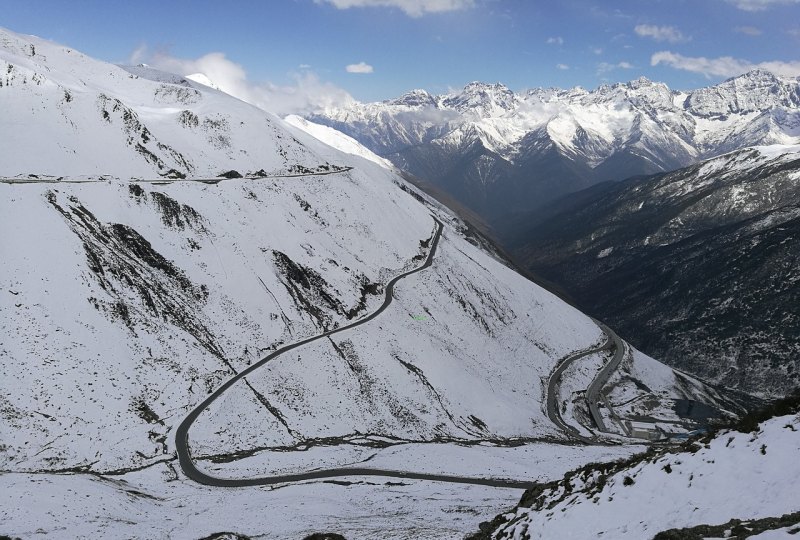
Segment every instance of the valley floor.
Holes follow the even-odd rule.
[[[479,523],[492,519],[500,509],[514,507],[523,490],[422,481],[355,477],[262,487],[220,488],[202,486],[188,480],[177,470],[177,459],[173,461],[116,477],[81,473],[54,474],[8,473],[0,475],[0,533],[23,538],[65,537],[76,538],[120,537],[131,538],[200,538],[218,532],[231,532],[259,538],[299,538],[318,531],[336,532],[348,538],[406,538],[455,539],[477,529]],[[540,481],[555,480],[579,464],[621,458],[643,449],[639,446],[600,447],[539,443],[510,448],[466,447],[455,445],[403,445],[380,452],[369,464],[395,469],[445,471],[455,474],[525,478]],[[280,467],[287,459],[279,453],[275,466]],[[302,467],[315,467],[310,461]]]

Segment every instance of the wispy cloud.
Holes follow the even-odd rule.
[[[370,65],[362,61],[356,64],[351,64],[347,65],[345,69],[348,73],[361,74],[368,74],[373,73],[374,70],[372,65]]]
[[[734,28],[735,32],[743,34],[750,36],[760,36],[763,32],[762,30],[756,27],[750,26],[738,26]]]
[[[725,0],[729,3],[735,5],[738,9],[751,12],[762,11],[777,5],[787,5],[800,3],[800,0]]]
[[[603,52],[603,48],[597,47],[590,47],[589,49],[593,54],[597,55],[601,55]]]
[[[563,45],[564,41],[562,37],[561,36],[557,36],[555,37],[549,37],[546,41],[547,44],[556,45]]]
[[[139,47],[130,57],[130,63],[145,62],[154,68],[184,76],[201,73],[222,91],[265,110],[281,116],[294,113],[305,114],[321,110],[327,107],[340,106],[354,101],[349,93],[333,84],[320,80],[316,74],[306,69],[301,73],[292,73],[292,83],[287,85],[277,85],[270,82],[254,82],[250,81],[244,68],[226,57],[223,53],[213,52],[195,59],[178,58],[164,52],[151,52],[145,47]]]
[[[430,13],[438,13],[462,10],[474,7],[476,0],[314,0],[318,4],[327,3],[332,5],[339,9],[345,9],[367,7],[393,7],[401,10],[409,16],[417,18]]]
[[[642,24],[635,26],[634,30],[637,35],[641,37],[648,37],[660,42],[680,43],[690,41],[690,37],[686,36],[678,29],[672,26],[661,26]]]
[[[556,65],[556,68],[560,70],[568,70],[571,68],[567,65],[562,63],[560,63]]]
[[[626,61],[622,61],[616,64],[612,63],[602,62],[597,65],[597,74],[601,75],[617,69],[632,69],[634,66],[630,63]]]
[[[795,77],[800,75],[800,61],[789,62],[779,61],[770,61],[755,63],[747,60],[734,58],[729,56],[716,58],[696,57],[689,57],[668,51],[661,51],[651,55],[651,66],[664,64],[677,69],[703,74],[707,77],[732,77],[756,69],[763,69],[782,76]]]

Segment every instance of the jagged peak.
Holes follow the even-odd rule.
[[[639,89],[637,88],[659,85],[664,84],[655,82],[644,76],[641,76],[636,79],[628,82],[626,86],[633,89]]]
[[[461,111],[470,110],[479,110],[483,114],[489,114],[497,112],[510,110],[514,105],[516,94],[502,83],[486,83],[478,81],[474,81],[467,84],[462,91],[445,96],[442,102],[444,106],[453,108]]]
[[[502,83],[498,82],[494,83],[489,83],[481,81],[473,81],[466,84],[464,88],[466,89],[475,88],[482,88],[503,89],[508,90],[508,87]]]
[[[437,105],[435,98],[427,91],[423,89],[414,89],[394,99],[383,102],[389,105],[399,105],[415,107],[436,107]]]
[[[777,75],[770,71],[762,68],[756,68],[754,69],[726,80],[722,84],[739,81],[760,81],[777,82],[781,79]]]

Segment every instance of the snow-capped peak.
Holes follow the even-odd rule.
[[[387,105],[396,106],[403,106],[419,108],[430,107],[437,108],[437,102],[431,94],[422,89],[416,89],[406,93],[399,97],[385,102]]]
[[[489,84],[475,81],[466,85],[462,91],[443,97],[442,104],[446,107],[454,109],[460,112],[465,112],[469,111],[476,112],[482,116],[495,116],[513,109],[517,103],[516,95],[507,87],[501,83]]]

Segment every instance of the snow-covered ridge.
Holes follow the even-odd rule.
[[[0,149],[0,177],[47,175],[59,177],[100,176],[154,178],[161,176],[211,178],[233,169],[243,175],[257,173],[265,175],[289,173],[300,167],[311,169],[324,165],[335,154],[312,138],[285,125],[280,119],[192,79],[158,71],[143,65],[122,67],[95,60],[69,48],[45,40],[0,29],[0,124],[6,136]]]
[[[697,442],[688,450],[676,453],[660,451],[622,466],[615,464],[595,466],[568,474],[565,479],[525,494],[519,507],[496,518],[493,532],[486,531],[482,537],[500,539],[596,538],[634,539],[651,538],[659,532],[674,528],[681,529],[703,524],[714,525],[728,523],[731,519],[752,520],[778,517],[799,511],[796,481],[800,474],[800,462],[796,458],[800,449],[800,415],[795,414],[773,418],[764,422],[754,434],[725,430],[706,443]]]
[[[314,123],[296,115],[290,115],[283,119],[289,124],[307,133],[328,145],[342,152],[364,158],[382,166],[386,168],[393,168],[391,162],[376,155],[354,139],[330,127]]]

